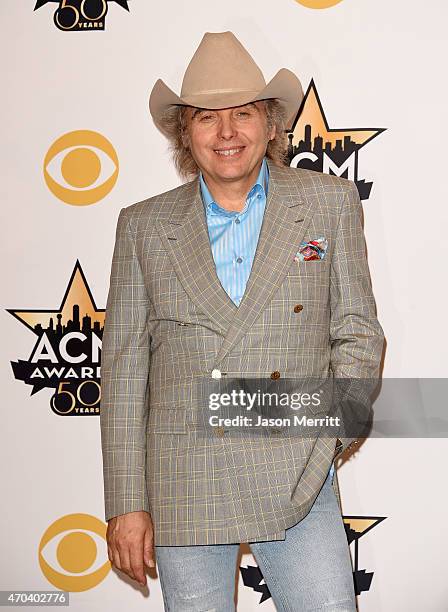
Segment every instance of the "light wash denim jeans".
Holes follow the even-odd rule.
[[[351,559],[347,540],[338,504],[332,486],[333,472],[330,468],[328,476],[307,516],[298,523],[285,531],[285,540],[249,543],[250,548],[262,573],[278,612],[356,612],[356,604]],[[239,544],[185,546],[156,546],[156,559],[166,612],[234,612],[235,575]]]

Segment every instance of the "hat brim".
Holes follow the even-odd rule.
[[[292,71],[282,68],[261,91],[224,91],[180,97],[176,94],[159,78],[154,86],[149,97],[149,109],[154,122],[158,129],[166,136],[163,126],[160,120],[167,108],[174,105],[181,105],[214,110],[239,106],[253,102],[268,99],[278,99],[284,106],[287,119],[286,130],[291,128],[303,99],[303,91],[300,81]]]

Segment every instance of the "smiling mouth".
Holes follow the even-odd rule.
[[[236,148],[226,149],[215,149],[214,152],[219,155],[225,157],[231,157],[243,151],[244,147],[234,147]]]

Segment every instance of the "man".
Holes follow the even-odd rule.
[[[354,183],[339,177],[284,166],[285,137],[303,98],[300,82],[291,72],[282,68],[267,86],[257,64],[231,32],[205,35],[185,73],[180,97],[158,80],[150,96],[150,109],[154,122],[170,142],[179,172],[194,179],[178,188],[123,209],[119,216],[103,336],[101,423],[108,547],[110,562],[143,585],[147,583],[143,564],[153,567],[157,561],[166,610],[233,610],[235,564],[239,543],[249,542],[278,610],[356,610],[350,556],[342,520],[337,478],[333,471],[332,460],[354,442],[354,436],[289,436],[274,428],[266,435],[242,439],[223,427],[215,427],[212,436],[201,435],[197,417],[202,408],[197,381],[244,377],[274,380],[298,377],[378,379],[384,334],[376,317],[361,222],[362,207]]]

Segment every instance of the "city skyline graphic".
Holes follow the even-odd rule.
[[[288,144],[287,155],[288,163],[292,166],[333,174],[355,181],[362,201],[368,199],[372,188],[372,183],[358,177],[359,151],[387,128],[330,128],[313,78],[306,92],[300,108],[288,136]]]

